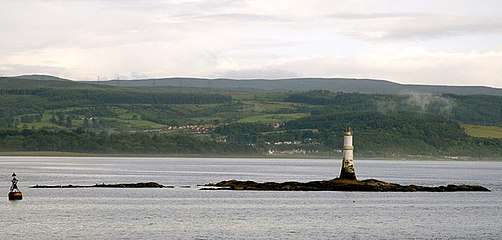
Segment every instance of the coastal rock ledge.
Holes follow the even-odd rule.
[[[155,182],[144,182],[140,183],[129,183],[109,184],[105,184],[85,185],[84,186],[80,185],[38,185],[30,187],[31,188],[170,188],[170,186],[165,186]]]
[[[224,181],[214,184],[205,184],[206,188],[201,188],[204,190],[252,190],[275,191],[350,191],[373,192],[448,192],[471,191],[478,191],[489,192],[490,190],[482,186],[474,185],[458,185],[436,186],[435,187],[411,185],[405,186],[399,184],[383,182],[375,179],[359,180],[351,180],[335,178],[336,179],[321,181],[313,181],[305,183],[295,182],[285,182],[281,183],[273,182],[258,183],[253,181],[244,181],[232,180]]]

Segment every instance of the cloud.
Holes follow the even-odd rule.
[[[291,71],[287,71],[287,70],[269,67],[265,67],[263,68],[250,69],[234,70],[228,71],[221,74],[220,73],[220,77],[226,78],[247,79],[271,79],[292,78],[299,77],[299,75]]]
[[[370,53],[353,56],[321,57],[302,58],[292,59],[277,59],[275,63],[269,63],[266,65],[276,69],[281,69],[292,72],[301,77],[341,77],[364,78],[383,79],[408,84],[456,85],[469,85],[502,87],[502,70],[499,66],[502,61],[502,51],[477,52],[476,51],[468,53],[433,53],[427,52],[394,54],[391,56],[383,56],[379,53]]]
[[[275,22],[291,22],[295,18],[278,15],[268,15],[254,14],[232,13],[224,13],[220,14],[196,15],[187,15],[175,16],[182,19],[197,20],[211,20],[222,21],[243,22],[264,22],[268,23]]]
[[[350,26],[341,28],[339,33],[367,40],[422,40],[469,35],[498,34],[502,34],[502,16],[496,16],[457,15],[443,14],[433,14],[414,12],[391,12],[389,13],[371,13],[367,14],[353,13],[338,13],[325,16],[325,17],[341,22],[338,24],[344,24]]]
[[[428,16],[429,14],[420,13],[412,12],[398,12],[376,13],[362,13],[344,12],[340,12],[338,13],[330,14],[323,16],[329,18],[333,18],[343,20],[363,20],[386,19],[395,19],[410,18],[414,18]]]
[[[3,76],[10,76],[21,75],[20,72],[22,73],[37,74],[45,74],[50,75],[55,72],[60,73],[62,74],[66,72],[65,68],[51,66],[37,65],[12,64],[1,64],[0,67],[0,74]]]
[[[68,1],[46,0],[5,1],[0,8],[0,74],[6,75],[44,73],[75,79],[114,78],[118,75],[122,78],[184,76],[207,77],[264,78],[307,77],[347,77],[388,79],[405,83],[424,83],[502,86],[501,71],[502,14],[474,1],[464,1],[456,6],[436,1],[395,1],[343,0],[339,1],[265,0],[242,1],[234,0],[169,0],[122,1],[114,0],[80,0]]]
[[[491,34],[502,34],[502,17],[468,17],[446,16],[440,17],[424,19],[418,19],[404,23],[405,27],[399,27],[388,33],[385,37],[393,39],[420,39],[429,38],[446,37],[466,35]]]

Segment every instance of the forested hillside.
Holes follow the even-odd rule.
[[[392,95],[347,93],[319,90],[314,91],[295,93],[290,94],[286,97],[285,101],[323,106],[313,110],[312,114],[328,114],[332,112],[357,111],[378,111],[383,113],[387,112],[404,111],[425,112],[441,116],[458,123],[464,123],[486,125],[502,125],[502,96],[484,95],[455,95],[451,94],[433,95],[403,94]]]
[[[107,133],[103,131],[99,132],[78,130],[34,130],[24,129],[22,130],[0,130],[0,151],[50,151],[69,152],[92,153],[127,154],[200,154],[224,155],[251,154],[257,153],[254,148],[243,144],[227,143],[211,141],[188,135],[175,134],[171,135],[165,134],[131,133]]]
[[[168,88],[105,86],[80,83],[56,78],[40,79],[35,76],[24,78],[0,78],[0,152],[50,151],[107,154],[186,154],[288,156],[339,157],[344,127],[351,124],[355,133],[356,155],[363,157],[425,158],[502,158],[502,126],[502,96],[491,95],[419,94],[383,94],[349,93],[320,90],[289,92],[228,91],[180,87]]]
[[[380,156],[429,155],[478,156],[496,156],[502,153],[502,141],[490,139],[480,139],[469,137],[459,125],[440,116],[427,113],[395,111],[386,113],[376,112],[350,112],[327,115],[318,115],[291,121],[286,124],[286,129],[290,130],[309,129],[315,129],[321,132],[327,132],[333,135],[336,140],[344,135],[338,130],[349,124],[355,129],[356,147],[361,154],[368,156]]]

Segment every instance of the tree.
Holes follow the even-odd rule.
[[[66,118],[66,124],[65,124],[67,128],[72,128],[72,119],[70,115],[67,115]]]
[[[89,128],[89,119],[85,117],[83,119],[83,126],[81,127],[85,128]]]

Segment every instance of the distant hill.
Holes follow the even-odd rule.
[[[12,77],[15,78],[22,79],[35,80],[52,81],[70,81],[72,80],[57,77],[55,76],[47,75],[34,74],[30,75],[23,75]]]
[[[227,79],[182,78],[163,78],[159,79],[127,80],[115,80],[95,82],[88,83],[126,87],[166,87],[189,88],[201,88],[217,90],[258,91],[258,92],[269,91],[290,91],[327,90],[338,92],[355,93],[353,92],[364,93],[389,94],[409,93],[411,92],[438,95],[445,93],[463,95],[477,95],[481,94],[488,95],[497,95],[502,96],[502,89],[479,86],[452,86],[418,85],[410,85],[400,84],[384,80],[364,79],[332,78],[305,78],[283,79],[272,80],[260,79],[245,80]]]
[[[76,89],[89,88],[109,88],[109,86],[102,86],[83,82],[73,81],[56,77],[51,76],[39,75],[22,75],[24,76],[10,77],[0,77],[0,89],[28,89],[51,88],[72,88]]]
[[[130,87],[145,88],[186,89],[200,89],[216,91],[236,91],[259,92],[299,92],[313,90],[329,90],[335,92],[381,94],[395,94],[410,93],[440,95],[445,94],[468,95],[493,95],[502,96],[502,89],[480,86],[457,86],[435,85],[413,85],[401,84],[385,80],[340,78],[299,78],[266,80],[268,79],[252,79],[248,80],[228,79],[186,78],[170,78],[127,80],[91,81],[74,81],[53,76],[43,75],[24,75],[13,77],[0,77],[0,89],[11,89],[60,88],[75,88]]]

